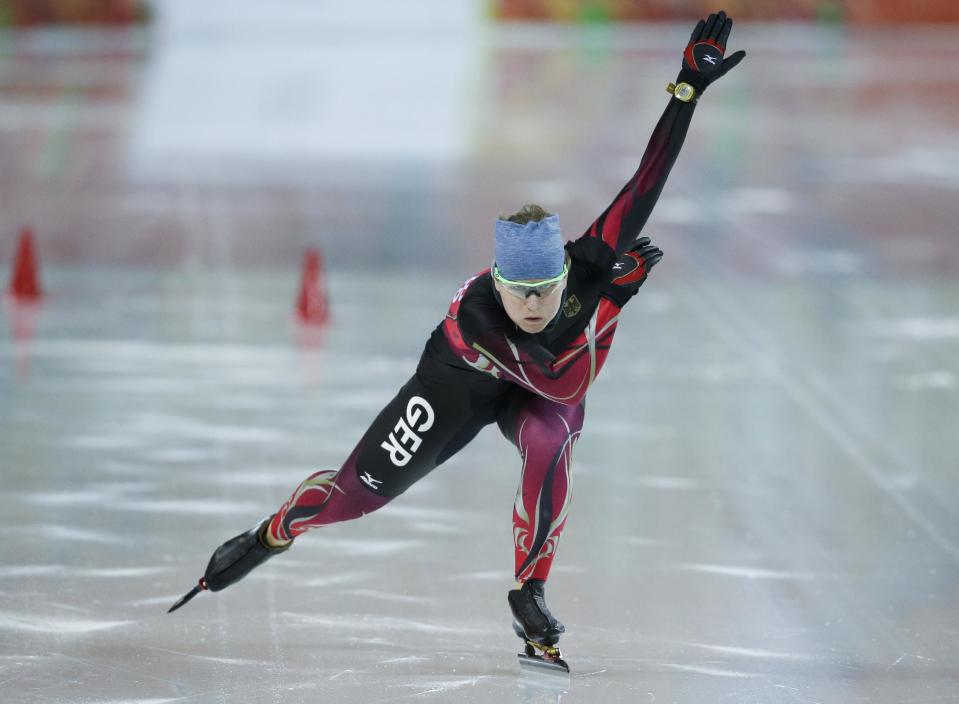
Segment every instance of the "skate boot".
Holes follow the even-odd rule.
[[[543,580],[530,579],[521,588],[508,591],[508,599],[513,618],[513,630],[525,643],[525,652],[518,655],[521,667],[531,667],[568,673],[569,669],[556,645],[561,634],[565,632],[563,624],[553,617],[545,603]]]
[[[271,547],[267,543],[264,535],[273,516],[269,516],[255,527],[225,542],[215,550],[209,561],[205,573],[196,586],[169,609],[168,613],[172,612],[184,605],[200,592],[207,590],[215,592],[230,586],[244,577],[252,570],[270,558],[289,549],[292,541],[282,547]]]

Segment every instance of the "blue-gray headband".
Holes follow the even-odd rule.
[[[507,279],[517,281],[546,279],[556,277],[562,273],[565,261],[565,254],[558,215],[552,215],[542,220],[529,222],[524,225],[504,220],[497,220],[495,224],[495,263],[501,275]]]

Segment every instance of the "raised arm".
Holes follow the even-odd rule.
[[[583,236],[600,238],[620,255],[632,247],[638,238],[665,184],[666,180],[683,144],[698,98],[708,85],[723,75],[741,61],[746,52],[740,51],[723,60],[725,48],[733,23],[722,11],[699,21],[684,52],[682,68],[675,84],[670,84],[667,90],[673,95],[652,134],[637,171],[603,213],[596,219]]]

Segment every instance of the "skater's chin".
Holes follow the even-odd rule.
[[[542,331],[545,327],[548,321],[545,318],[537,316],[532,316],[530,317],[524,317],[519,325],[525,332],[532,333],[536,333]]]

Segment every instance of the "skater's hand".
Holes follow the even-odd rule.
[[[650,270],[663,258],[663,253],[659,248],[651,244],[649,237],[643,237],[637,241],[633,248],[621,255],[613,267],[610,281],[600,294],[622,308],[629,299],[636,294],[648,277]]]
[[[695,87],[697,96],[710,84],[722,76],[738,64],[745,56],[745,51],[741,50],[724,59],[727,43],[734,21],[723,12],[711,14],[706,20],[700,19],[693,31],[683,56],[682,68],[676,83],[685,82]]]

